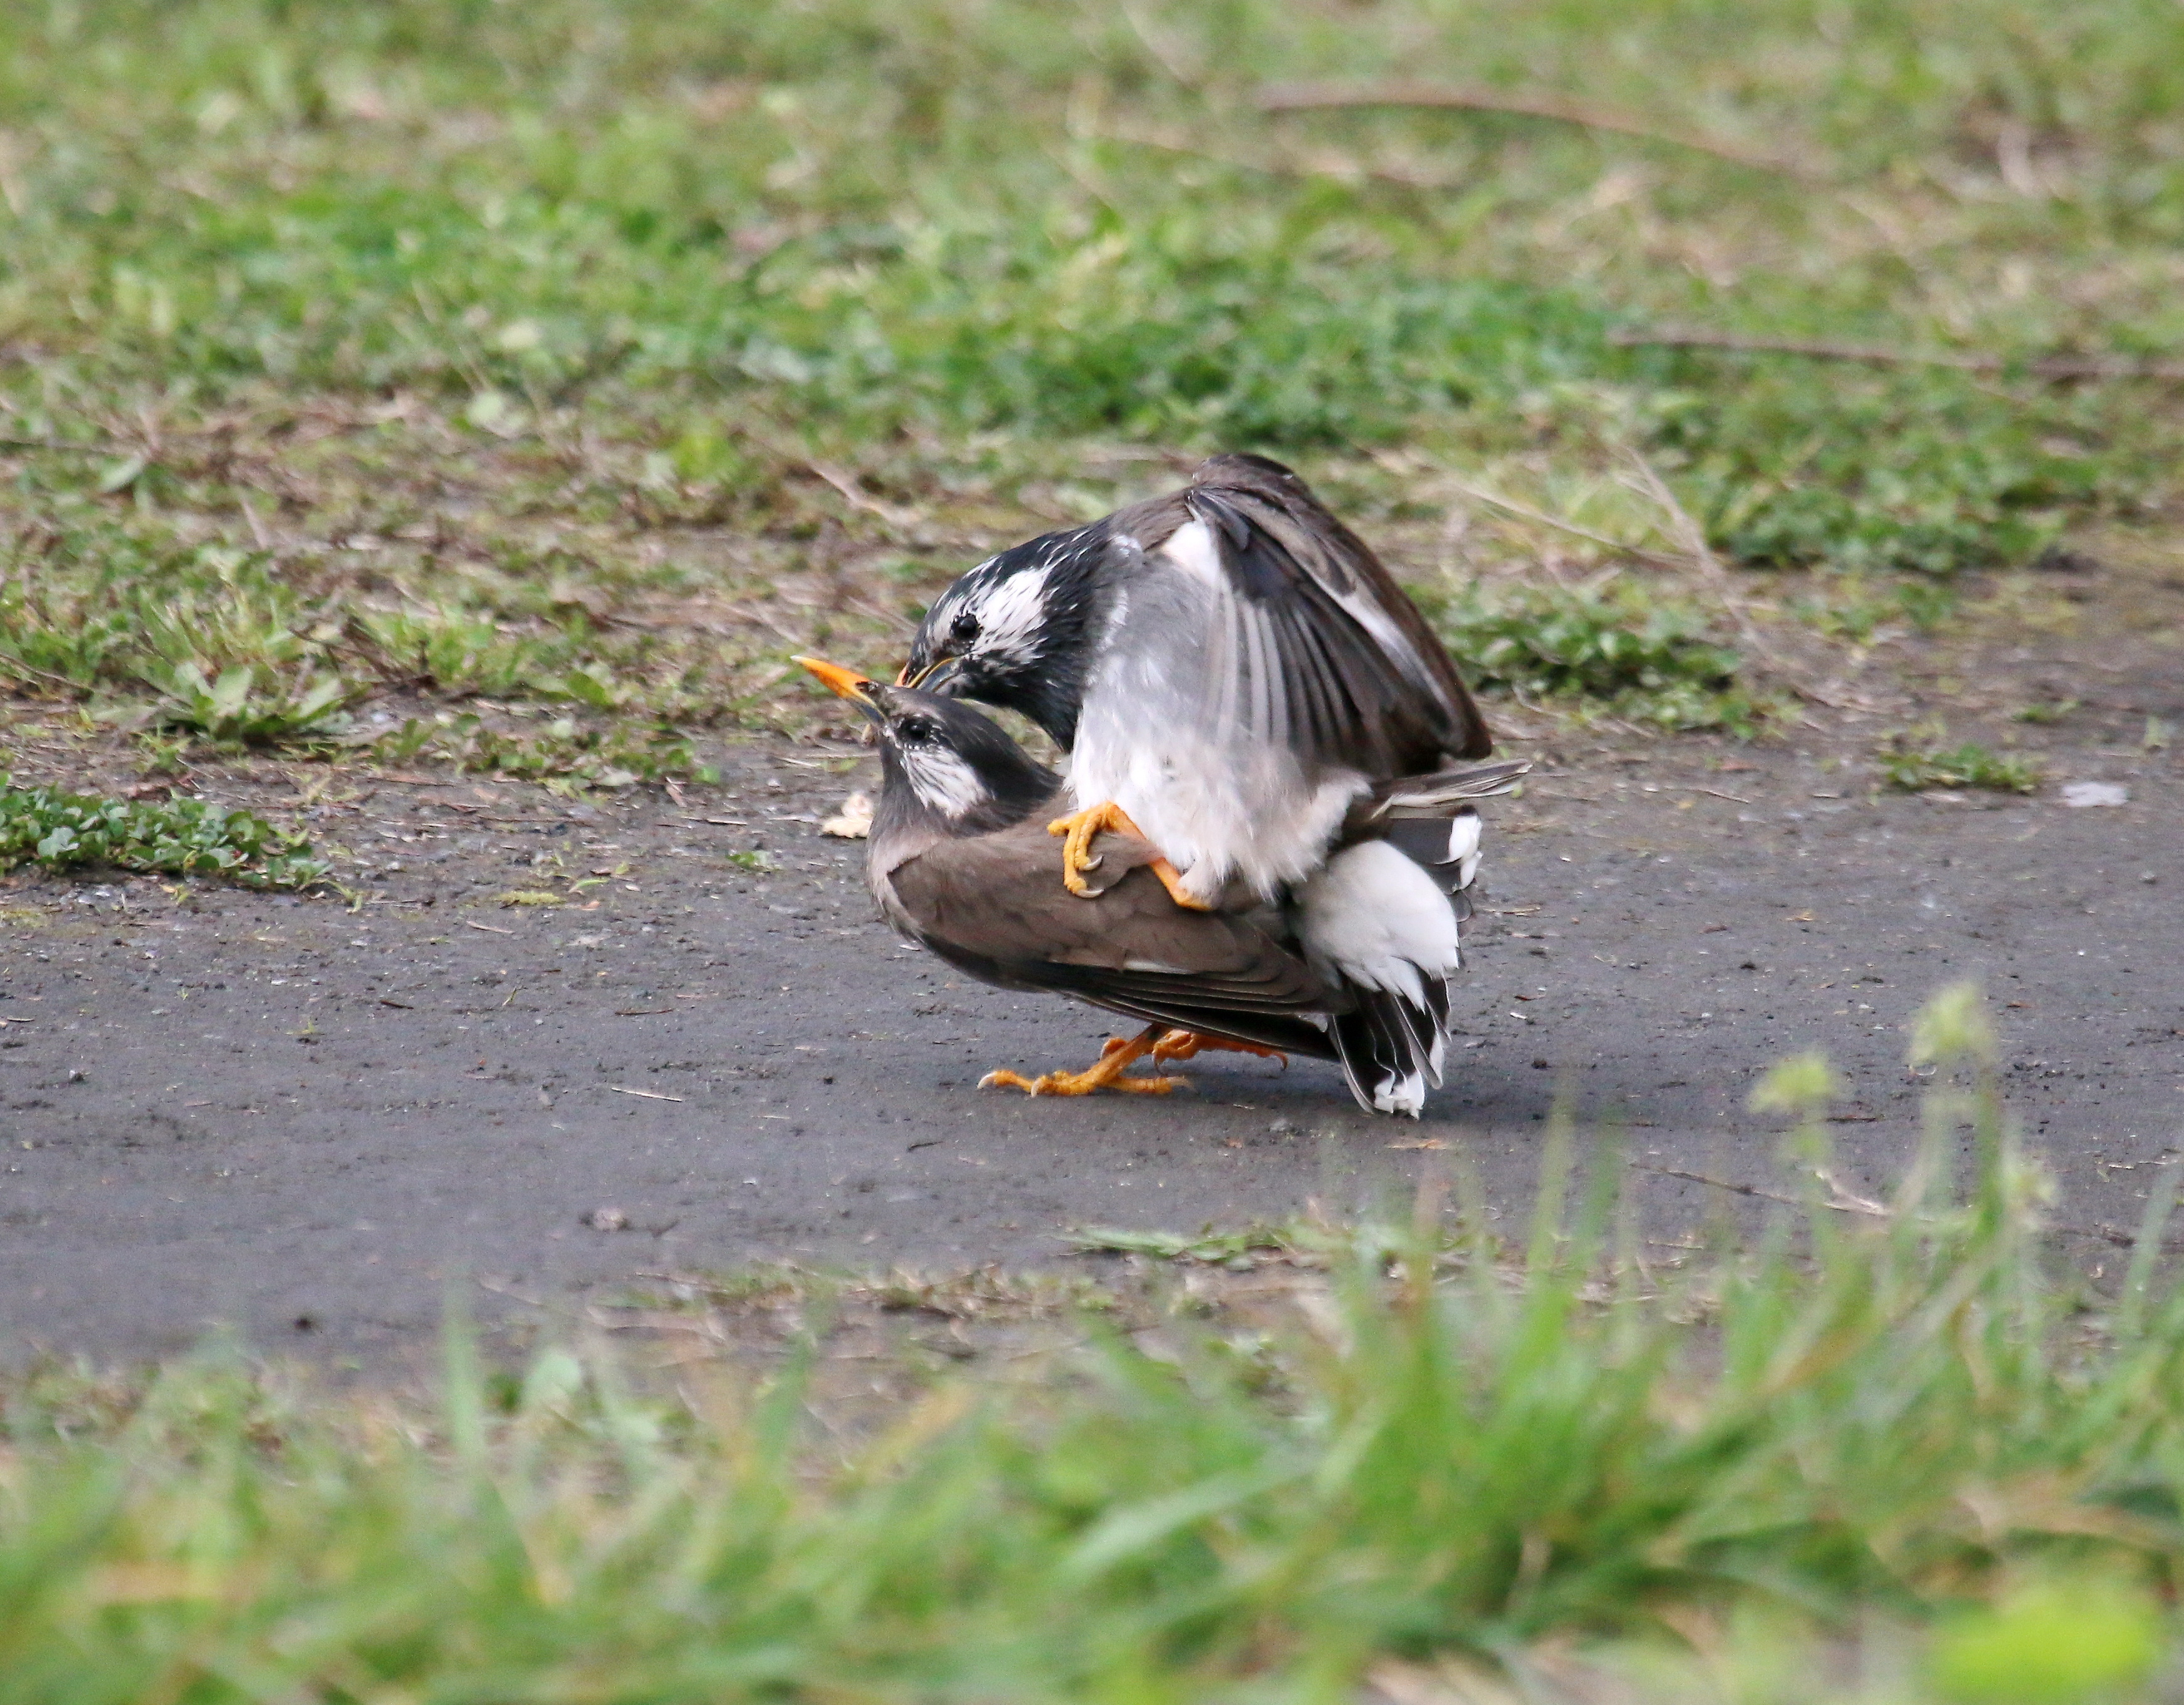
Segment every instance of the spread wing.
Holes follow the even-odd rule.
[[[1132,1017],[1325,1058],[1335,1057],[1323,1028],[1308,1019],[1345,1004],[1302,961],[1243,914],[1191,911],[1176,905],[1150,872],[1136,868],[1092,900],[1072,895],[1061,885],[1060,844],[1037,818],[1009,830],[939,844],[894,867],[888,878],[896,903],[929,948],[982,981],[1070,995]]]
[[[1205,636],[1203,681],[1209,725],[1232,728],[1255,744],[1290,748],[1312,768],[1340,765],[1377,778],[1437,768],[1448,756],[1480,758],[1492,750],[1490,733],[1446,650],[1416,607],[1368,546],[1319,504],[1305,483],[1278,464],[1254,456],[1230,455],[1210,459],[1179,496],[1146,507],[1135,532],[1148,554],[1212,588],[1214,630]]]

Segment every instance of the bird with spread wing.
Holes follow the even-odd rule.
[[[1395,856],[1396,841],[1343,844],[1344,826],[1376,788],[1491,755],[1491,734],[1445,648],[1376,555],[1287,468],[1259,456],[1210,458],[1180,490],[1010,549],[970,570],[937,599],[920,626],[901,683],[1021,711],[1069,752],[1068,811],[1050,826],[1065,840],[1062,878],[1072,894],[1088,894],[1100,833],[1125,832],[1158,850],[1152,869],[1180,907],[1217,907],[1235,890],[1295,907],[1301,944],[1357,998],[1334,1032],[1362,1099],[1384,1111],[1416,1112],[1444,1066],[1451,979],[1457,970],[1457,899],[1478,870],[1479,818],[1468,808],[1444,816],[1436,843]]]
[[[1113,1042],[1090,1068],[1028,1078],[1004,1069],[983,1080],[1044,1095],[1081,1095],[1104,1089],[1166,1093],[1178,1079],[1128,1075],[1126,1068],[1149,1056],[1158,1067],[1211,1048],[1341,1061],[1361,1101],[1375,1105],[1354,1066],[1343,1026],[1361,1014],[1360,988],[1329,971],[1294,905],[1263,900],[1237,885],[1212,905],[1178,905],[1152,870],[1157,850],[1126,829],[1101,828],[1081,897],[1060,882],[1063,854],[1045,824],[1064,798],[1060,780],[970,706],[912,688],[883,685],[821,659],[797,660],[872,724],[880,749],[883,783],[868,837],[868,880],[884,914],[897,929],[966,973],[998,987],[1067,995],[1141,1022],[1142,1034]],[[1520,766],[1486,764],[1377,788],[1357,804],[1336,838],[1340,848],[1402,864],[1432,854],[1473,799],[1507,788]],[[1457,914],[1437,888],[1432,919],[1453,946]],[[1451,895],[1461,869],[1444,869]]]

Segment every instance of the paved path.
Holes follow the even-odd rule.
[[[1524,1211],[1549,1106],[1566,1092],[1584,1117],[1629,1120],[1649,1229],[1674,1240],[1721,1197],[1671,1173],[1769,1183],[1774,1134],[1743,1106],[1753,1072],[1795,1049],[1824,1046],[1855,1088],[1839,1132],[1847,1185],[1884,1186],[1914,1141],[1918,1087],[1903,1069],[1904,1023],[1936,986],[1976,976],[1997,1004],[2014,1104],[2062,1178],[2061,1219],[2089,1230],[2132,1224],[2154,1163],[2184,1148],[2184,765],[2118,748],[2075,755],[2076,773],[2126,782],[2129,805],[2081,811],[2039,799],[1865,797],[1809,757],[1690,742],[1577,752],[1502,813],[1489,843],[1490,911],[1474,940],[1451,1083],[1418,1125],[1360,1114],[1328,1067],[1209,1059],[1188,1096],[1039,1102],[972,1087],[984,1068],[1082,1065],[1107,1030],[1086,1010],[972,987],[874,923],[855,845],[819,839],[810,822],[855,780],[751,749],[719,791],[583,808],[512,788],[381,786],[322,819],[322,833],[390,861],[366,910],[205,888],[179,905],[158,887],[18,879],[0,894],[0,1352],[165,1353],[229,1323],[259,1346],[371,1362],[428,1344],[451,1281],[490,1319],[567,1321],[589,1291],[639,1273],[782,1259],[862,1267],[1057,1261],[1072,1224],[1195,1227],[1402,1198],[1424,1169],[1468,1156],[1501,1212]],[[495,894],[622,866],[582,910],[501,907]],[[752,875],[724,857],[761,841],[783,869]],[[2116,1256],[2097,1234],[2076,1244],[2096,1265]]]

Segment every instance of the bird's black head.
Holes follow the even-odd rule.
[[[998,554],[962,575],[934,602],[917,631],[901,681],[948,697],[973,699],[1018,711],[1037,724],[1065,749],[1072,745],[1089,657],[1092,621],[1110,538],[1103,521],[1079,529],[1043,536]]]
[[[880,816],[935,819],[952,835],[984,833],[1011,826],[1050,800],[1059,788],[1059,777],[1034,760],[993,721],[969,706],[923,690],[885,685],[820,660],[800,656],[796,660],[863,714],[876,729],[884,772]]]

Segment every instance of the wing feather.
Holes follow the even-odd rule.
[[[1313,1018],[1347,1004],[1304,962],[1243,914],[1190,911],[1175,905],[1151,872],[1138,868],[1090,900],[1070,894],[1060,880],[1060,843],[1045,833],[1043,812],[1022,824],[988,835],[941,842],[893,867],[888,878],[895,903],[928,946],[976,977],[1004,986],[1068,994],[1130,1017],[1331,1058],[1334,1047]]]
[[[1209,705],[1217,726],[1240,716],[1254,738],[1290,747],[1313,767],[1342,765],[1377,777],[1434,769],[1447,756],[1482,757],[1492,749],[1485,722],[1437,637],[1369,549],[1323,507],[1301,481],[1278,465],[1253,456],[1214,457],[1199,470],[1179,508],[1162,507],[1174,540],[1194,521],[1203,525],[1218,561],[1221,644],[1208,646]],[[1190,572],[1204,574],[1194,539]]]

